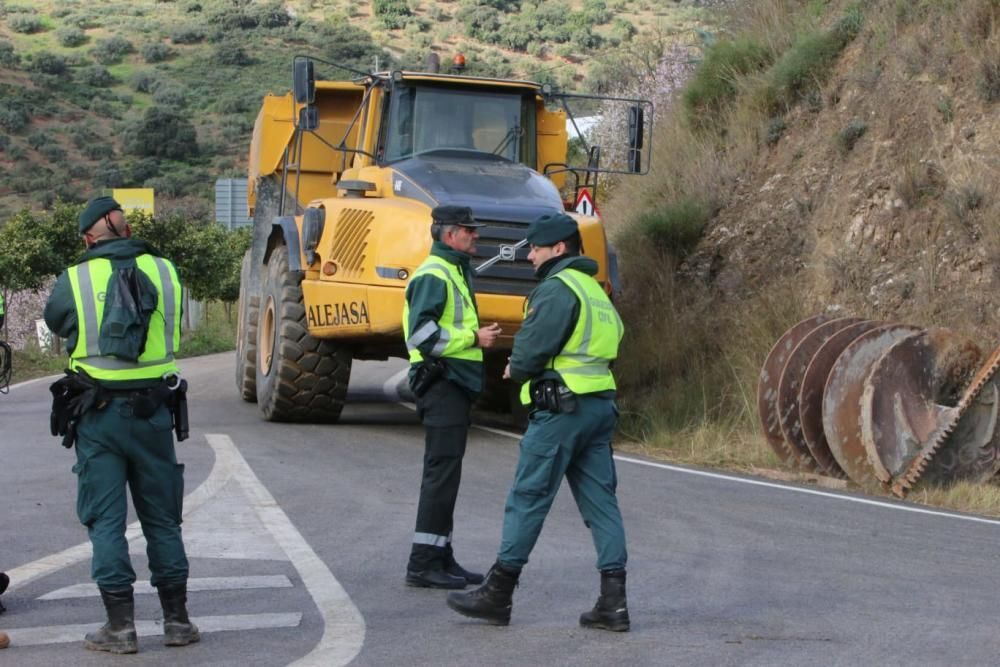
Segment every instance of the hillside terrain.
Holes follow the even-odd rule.
[[[102,187],[153,187],[163,210],[181,209],[196,217],[209,211],[215,178],[243,175],[252,125],[263,94],[289,89],[292,55],[303,53],[362,69],[421,68],[432,50],[447,64],[457,52],[466,55],[466,72],[547,81],[567,90],[609,90],[655,62],[666,43],[693,41],[692,28],[705,24],[707,2],[631,0],[454,0],[443,2],[393,0],[353,3],[342,0],[138,0],[126,2],[118,0],[0,0],[0,223],[21,206],[46,207],[58,199],[75,203]],[[320,76],[343,78],[344,72],[320,69]]]
[[[673,98],[667,121],[661,117],[656,143],[673,149],[654,156],[653,176],[643,183],[622,181],[606,211],[622,254],[626,285],[643,285],[627,293],[622,306],[634,332],[621,365],[631,430],[699,462],[739,461],[744,466],[775,466],[776,460],[762,443],[754,399],[760,367],[772,344],[794,321],[819,312],[947,327],[976,341],[987,353],[1000,342],[1000,241],[997,144],[1000,134],[996,105],[1000,97],[1000,6],[990,0],[952,2],[763,0],[742,5],[733,13],[730,36],[710,49],[690,84]]]

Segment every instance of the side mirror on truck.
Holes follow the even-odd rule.
[[[640,105],[635,105],[628,108],[628,142],[629,146],[627,162],[627,168],[630,173],[640,173],[642,170],[642,156],[644,125],[644,108]]]
[[[312,60],[302,57],[296,57],[293,64],[293,93],[295,102],[300,104],[311,105],[315,99],[315,86],[314,65]]]

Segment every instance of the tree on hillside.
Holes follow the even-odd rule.
[[[391,29],[401,28],[406,24],[407,20],[412,14],[411,10],[406,0],[374,0],[373,5],[373,14],[377,17],[384,27]]]
[[[129,126],[124,133],[124,148],[127,153],[140,156],[169,158],[182,160],[189,157],[196,157],[199,153],[195,128],[188,117],[173,109],[154,106],[147,109],[142,119]]]

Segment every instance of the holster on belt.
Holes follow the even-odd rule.
[[[171,375],[166,377],[158,384],[152,388],[130,392],[128,400],[134,416],[141,419],[149,419],[154,415],[161,405],[165,404],[170,409],[176,437],[179,442],[189,438],[189,428],[186,396],[187,388],[187,381],[175,375]]]
[[[411,385],[411,389],[416,397],[422,397],[436,381],[444,377],[446,369],[445,363],[442,359],[428,358],[418,365]]]
[[[545,410],[555,413],[569,414],[576,411],[576,396],[564,383],[557,379],[551,378],[532,381],[530,392],[532,405],[535,410]]]

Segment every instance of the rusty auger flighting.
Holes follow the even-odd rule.
[[[987,358],[977,344],[946,328],[923,329],[905,324],[818,315],[797,323],[776,342],[762,368],[758,388],[758,408],[767,441],[783,461],[799,469],[851,480],[862,485],[877,483],[901,498],[919,482],[937,484],[961,480],[984,481],[1000,470],[1000,436],[997,426],[1000,397],[1000,347]]]

